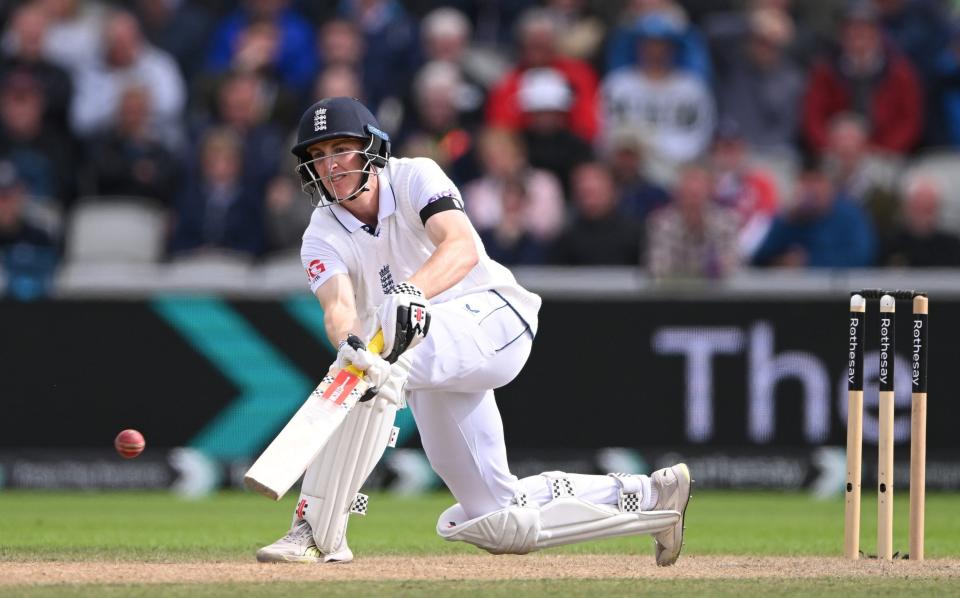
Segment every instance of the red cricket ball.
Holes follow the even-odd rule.
[[[145,447],[145,440],[143,435],[138,431],[134,429],[125,429],[118,434],[114,442],[115,449],[120,456],[126,459],[134,458],[141,454]]]

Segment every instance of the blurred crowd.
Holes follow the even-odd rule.
[[[463,192],[466,209],[492,257],[508,265],[636,265],[661,278],[719,278],[746,267],[960,266],[960,157],[960,2],[944,0],[457,0],[430,3],[424,0],[25,0],[0,2],[0,251],[6,270],[49,273],[62,263],[96,253],[98,244],[148,260],[180,260],[213,252],[254,261],[297,249],[312,207],[300,188],[289,149],[299,113],[318,98],[345,94],[367,102],[391,137],[395,156],[429,156],[441,165]],[[22,278],[21,296],[40,292],[36,276]],[[111,238],[108,225],[121,226],[131,222],[122,243]]]

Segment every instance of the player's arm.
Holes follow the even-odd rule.
[[[409,282],[421,289],[428,300],[460,282],[478,262],[479,257],[473,234],[473,228],[464,212],[457,208],[436,213],[427,219],[425,223],[426,232],[436,248],[428,260],[409,278]]]
[[[403,352],[416,346],[428,333],[430,320],[429,299],[447,290],[462,280],[477,263],[479,258],[472,226],[460,207],[452,197],[441,199],[448,206],[424,219],[425,229],[435,248],[434,252],[411,277],[388,292],[378,311],[378,318],[384,334],[384,354],[388,362],[394,362]]]
[[[361,329],[356,307],[354,289],[348,274],[335,274],[317,288],[315,293],[324,311],[324,324],[328,339],[335,345],[346,338],[351,332],[358,333]]]

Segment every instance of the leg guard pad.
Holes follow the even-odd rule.
[[[538,548],[537,542],[541,532],[540,510],[535,507],[524,507],[513,505],[483,516],[468,520],[458,502],[442,513],[438,521],[437,532],[440,536],[449,541],[463,541],[473,544],[494,554],[525,554]]]
[[[334,555],[346,548],[346,529],[350,512],[361,513],[366,509],[366,497],[357,493],[383,454],[392,435],[397,406],[387,400],[375,398],[368,402],[357,404],[317,458],[310,466],[304,476],[301,494],[293,520],[305,519],[311,526],[317,547],[325,555]]]
[[[441,514],[437,527],[437,533],[446,540],[468,542],[495,554],[505,553],[522,554],[544,548],[582,542],[596,539],[630,535],[655,534],[671,528],[682,515],[676,511],[649,511],[623,512],[614,506],[593,504],[573,496],[564,496],[554,499],[539,508],[513,505],[486,515],[468,520],[458,503]]]

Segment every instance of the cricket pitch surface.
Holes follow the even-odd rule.
[[[617,555],[562,555],[465,555],[406,557],[380,556],[362,557],[348,564],[270,564],[231,562],[182,562],[174,563],[26,561],[0,563],[0,585],[199,583],[238,582],[304,581],[418,580],[427,581],[569,579],[749,579],[792,578],[797,579],[894,577],[960,579],[960,559],[931,559],[921,562],[902,560],[888,562],[871,559],[848,561],[841,558],[815,557],[682,556],[675,566],[662,568],[656,566],[651,556]]]

